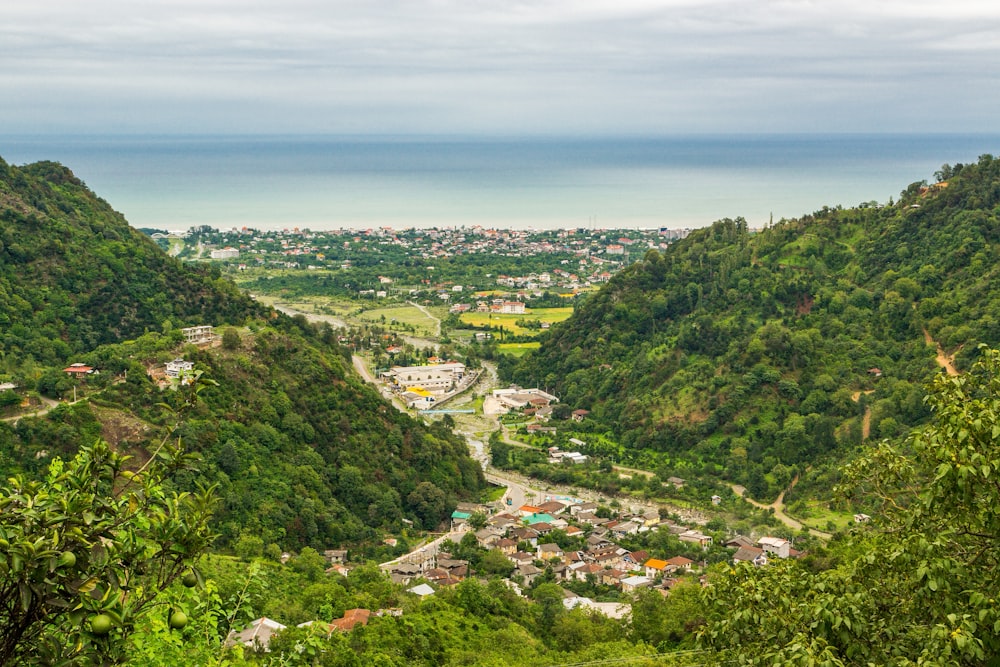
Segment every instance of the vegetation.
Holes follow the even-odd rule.
[[[140,466],[101,442],[82,448],[68,464],[54,458],[43,481],[16,477],[0,493],[0,665],[121,664],[130,653],[136,625],[156,609],[158,594],[181,575],[197,577],[189,568],[211,543],[209,519],[215,496],[213,487],[203,488],[193,494],[168,490],[168,480],[191,466],[194,460],[169,433],[148,461]],[[169,617],[175,627],[184,627],[183,611],[177,610]],[[190,387],[185,392],[192,396],[198,387]]]
[[[985,665],[1000,661],[1000,613],[995,602],[1000,593],[1000,563],[995,546],[1000,529],[1000,492],[995,481],[1000,465],[997,438],[1000,433],[1000,351],[990,350],[961,378],[936,378],[929,401],[934,421],[897,444],[885,440],[848,468],[842,491],[860,498],[875,518],[870,529],[861,529],[838,544],[824,557],[804,563],[774,561],[759,571],[744,565],[731,570],[715,582],[707,595],[712,609],[701,639],[738,665]]]
[[[16,168],[0,160],[0,373],[7,373],[24,385],[33,384],[41,367],[65,364],[73,356],[111,342],[135,338],[150,330],[161,331],[196,324],[242,323],[246,317],[260,317],[265,312],[211,268],[186,266],[164,254],[150,239],[128,226],[123,217],[95,195],[65,167],[47,161]]]
[[[826,209],[752,234],[743,220],[723,220],[627,268],[543,339],[542,347],[500,367],[505,377],[526,386],[546,386],[572,407],[590,409],[595,431],[612,433],[627,451],[649,450],[687,459],[697,471],[742,484],[757,498],[773,498],[795,471],[844,456],[866,437],[896,437],[927,419],[923,385],[940,370],[935,360],[937,343],[960,370],[976,359],[978,342],[1000,343],[1000,235],[1000,161],[985,154],[977,164],[949,167],[947,183],[909,186],[895,206]]]

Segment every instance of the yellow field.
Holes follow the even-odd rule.
[[[496,328],[502,326],[513,335],[538,335],[542,330],[527,329],[516,325],[517,320],[527,321],[534,320],[542,322],[554,323],[561,322],[569,318],[573,311],[573,307],[562,307],[560,308],[544,308],[532,309],[524,314],[496,314],[473,312],[464,313],[459,317],[463,323],[476,327],[490,326]]]

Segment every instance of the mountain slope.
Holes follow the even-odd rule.
[[[378,545],[380,533],[402,531],[406,519],[425,529],[438,526],[459,500],[476,500],[485,483],[481,469],[469,456],[466,443],[443,425],[427,426],[397,412],[356,376],[333,330],[279,314],[250,300],[229,282],[182,265],[167,256],[61,166],[49,162],[16,168],[0,163],[0,359],[22,388],[47,388],[52,382],[73,384],[88,401],[56,407],[43,418],[0,422],[0,474],[43,471],[53,456],[71,457],[80,445],[101,437],[142,460],[177,423],[185,392],[171,391],[151,377],[162,373],[164,362],[181,355],[212,381],[181,418],[176,437],[202,456],[201,470],[180,480],[187,489],[202,483],[219,484],[220,507],[215,520],[224,547],[241,541],[296,549],[308,544],[321,549],[360,541]],[[184,344],[177,327],[195,324],[233,325],[226,344],[200,348]],[[102,370],[85,382],[67,380],[62,368],[72,359]]]
[[[1000,342],[1000,223],[1000,162],[987,155],[976,164],[946,167],[947,181],[930,186],[911,184],[896,205],[823,210],[752,234],[742,220],[724,220],[696,232],[661,255],[654,251],[619,275],[551,334],[538,352],[506,367],[507,375],[518,382],[553,387],[566,403],[593,411],[591,429],[611,431],[628,449],[660,452],[655,461],[687,460],[764,493],[766,476],[778,466],[803,464],[862,440],[867,422],[873,436],[893,436],[926,419],[923,383],[938,370],[928,337],[956,356],[957,366],[966,367],[977,354],[977,342]]]
[[[261,316],[265,311],[211,271],[188,267],[164,254],[151,240],[129,226],[122,216],[91,192],[72,172],[57,163],[43,162],[15,168],[0,160],[0,353],[18,360],[29,354],[37,361],[47,364],[61,363],[68,356],[106,343],[141,335],[146,330],[160,330],[168,319],[175,326],[240,322],[248,316]]]

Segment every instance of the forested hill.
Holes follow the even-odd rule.
[[[619,275],[550,334],[538,351],[509,366],[506,373],[521,384],[546,386],[575,408],[589,409],[592,429],[612,431],[627,448],[655,450],[706,465],[705,469],[757,487],[776,464],[803,464],[828,451],[859,442],[868,429],[872,437],[896,435],[926,418],[924,383],[941,368],[935,361],[938,343],[960,369],[977,357],[977,343],[1000,343],[1000,161],[984,154],[976,164],[943,167],[936,184],[913,183],[895,204],[820,211],[752,234],[742,220],[724,220],[696,232],[661,255],[655,251]]]
[[[277,549],[328,548],[350,544],[380,545],[382,534],[403,532],[407,524],[434,529],[461,500],[477,500],[485,482],[479,465],[469,457],[467,444],[444,423],[428,427],[398,412],[357,376],[334,330],[279,314],[252,301],[228,281],[170,258],[61,165],[47,162],[16,168],[0,161],[0,376],[16,385],[0,422],[0,478],[20,472],[40,476],[54,456],[68,458],[99,437],[142,462],[171,430],[201,460],[196,471],[180,480],[184,488],[218,484],[220,504],[214,518],[222,549],[242,543],[249,554],[271,544]],[[208,380],[193,406],[182,412],[184,391],[171,391],[163,378],[164,362],[181,356]],[[180,327],[199,324],[226,325],[216,332],[225,334],[212,345],[185,345]],[[76,405],[59,405],[37,420],[27,411],[40,406],[37,394],[48,400],[78,397]],[[72,381],[63,370],[72,361],[98,368],[99,373]]]
[[[217,274],[185,266],[165,254],[149,239],[128,225],[123,217],[84,185],[69,169],[50,161],[15,167],[0,160],[0,355],[19,359],[28,354],[43,364],[62,363],[68,356],[106,343],[139,336],[146,330],[160,330],[168,320],[173,327],[242,321],[249,315],[259,316],[264,311]]]

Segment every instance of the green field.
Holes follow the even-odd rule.
[[[540,342],[527,342],[525,343],[502,343],[498,345],[498,351],[502,353],[515,357],[520,357],[532,350],[538,349],[540,346]]]
[[[394,306],[367,310],[355,316],[356,319],[367,322],[385,324],[391,331],[393,322],[412,326],[415,330],[414,333],[419,336],[435,336],[437,329],[437,322],[432,318],[426,315],[416,307],[407,305]]]
[[[535,320],[552,324],[563,321],[569,318],[573,311],[573,307],[561,307],[559,308],[542,308],[532,309],[524,314],[495,314],[474,312],[464,313],[459,317],[463,323],[476,327],[484,327],[489,326],[497,329],[502,326],[511,334],[528,336],[540,334],[542,330],[533,330],[518,326],[515,322]]]

